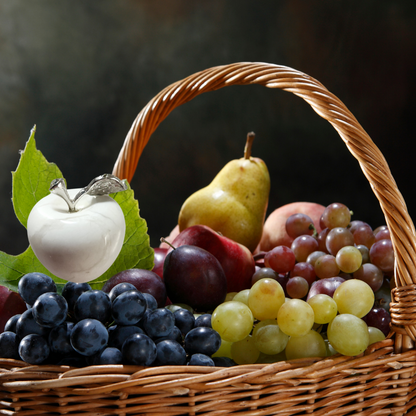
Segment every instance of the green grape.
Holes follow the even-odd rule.
[[[221,340],[221,344],[219,349],[213,354],[212,353],[212,357],[225,357],[232,358],[231,354],[231,350],[232,342],[226,341],[222,339]]]
[[[258,280],[251,288],[248,299],[248,305],[252,312],[254,317],[259,320],[271,319],[275,319],[278,311],[285,301],[285,294],[283,288],[276,280],[267,278]]]
[[[337,352],[347,356],[355,356],[365,351],[369,344],[369,334],[367,325],[363,320],[352,314],[344,313],[346,314],[337,315],[328,325],[327,331],[328,341]]]
[[[238,364],[252,364],[256,362],[259,358],[260,352],[255,345],[254,340],[251,335],[250,335],[242,340],[233,343],[231,347],[231,351],[232,359]]]
[[[288,360],[300,358],[315,357],[327,357],[327,351],[325,342],[321,335],[317,332],[313,330],[309,330],[305,335],[296,337],[290,337],[285,350],[286,356]]]
[[[226,297],[224,301],[225,302],[227,302],[233,300],[234,296],[239,292],[228,292],[226,295]]]
[[[257,359],[256,364],[266,364],[273,363],[281,361],[285,361],[286,359],[285,351],[282,351],[282,352],[278,354],[272,355],[265,354],[260,352],[259,358]]]
[[[250,333],[253,327],[254,318],[250,308],[242,302],[234,301],[230,301],[221,304],[213,311],[211,321],[213,329],[217,331],[223,340],[231,342],[237,342],[247,337]]]
[[[338,353],[337,352],[332,346],[327,339],[324,339],[326,347],[327,358],[334,355]]]
[[[239,292],[234,296],[233,300],[241,302],[247,305],[248,307],[248,298],[250,290],[251,289],[246,289]]]
[[[380,329],[373,327],[369,326],[368,328],[369,336],[369,345],[383,340],[386,338],[384,334]]]
[[[333,319],[334,319],[337,314],[338,310],[337,305],[333,298],[328,295],[324,294],[318,294],[311,297],[307,302],[312,308],[314,312],[315,319],[315,323],[321,324],[325,324],[329,323]]]
[[[254,328],[252,336],[254,340],[256,346],[260,352],[270,355],[274,355],[279,353],[284,350],[289,339],[289,337],[281,331],[278,325],[276,320],[265,320],[259,322]]]
[[[305,301],[298,299],[289,299],[280,308],[277,315],[277,322],[279,327],[286,335],[295,337],[305,335],[311,330],[314,324],[314,313],[312,307]]]
[[[374,292],[368,284],[361,280],[357,279],[351,279],[345,281],[338,286],[333,295],[333,298],[337,304],[339,314],[351,314],[361,318],[365,316],[370,311],[374,304],[375,298]]]
[[[353,246],[344,246],[337,252],[336,257],[336,262],[341,271],[347,273],[353,273],[359,269],[362,263],[362,257],[361,253],[359,249]]]

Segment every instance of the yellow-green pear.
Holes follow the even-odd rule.
[[[192,194],[183,204],[179,214],[178,222],[180,231],[194,225],[200,224],[208,226],[225,236],[245,246],[253,252],[256,248],[261,238],[269,198],[270,186],[270,176],[266,165],[263,160],[251,156],[251,149],[255,134],[249,132],[243,158],[230,161],[226,164],[209,185]]]

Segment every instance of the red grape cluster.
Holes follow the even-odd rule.
[[[317,294],[326,294],[332,296],[336,288],[345,280],[357,279],[369,284],[375,295],[375,301],[372,309],[363,319],[370,325],[378,328],[387,336],[389,329],[390,317],[389,313],[390,293],[393,284],[394,254],[389,231],[385,224],[373,229],[368,223],[358,220],[351,220],[351,212],[346,205],[339,203],[332,203],[325,208],[320,220],[321,232],[317,233],[312,219],[306,214],[294,214],[286,220],[286,232],[293,240],[291,247],[278,246],[268,251],[256,255],[256,270],[251,283],[263,278],[273,278],[281,284],[287,297],[306,300]]]

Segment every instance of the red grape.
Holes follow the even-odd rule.
[[[322,215],[321,220],[322,228],[327,228],[332,229],[338,227],[347,227],[350,222],[351,218],[351,213],[347,206],[343,204],[339,203],[332,203],[326,207]]]
[[[308,235],[302,235],[294,239],[292,243],[291,248],[295,256],[297,262],[305,262],[307,258],[310,254],[318,249],[318,242],[316,238],[312,236]]]
[[[252,285],[262,278],[269,278],[276,280],[278,277],[278,273],[275,272],[272,268],[266,267],[262,267],[253,274],[252,279]]]
[[[385,239],[391,239],[390,232],[388,228],[387,227],[380,229],[377,233],[373,234],[375,235],[375,241],[379,241]]]
[[[303,277],[307,282],[309,286],[316,280],[316,274],[314,268],[314,267],[311,263],[305,262],[300,262],[296,264],[295,265],[293,269],[290,273],[290,277],[292,278],[298,276]]]
[[[376,307],[372,308],[368,314],[362,318],[367,324],[369,326],[375,327],[381,330],[385,336],[389,335],[391,318],[389,313],[384,308],[380,307]]]
[[[266,253],[264,257],[264,263],[265,267],[272,268],[275,272],[280,273],[286,273],[292,270],[295,264],[296,260],[295,255],[291,248],[281,245],[274,248]]]
[[[385,239],[375,242],[370,249],[370,258],[371,262],[378,267],[385,273],[393,271],[394,267],[394,253],[392,244],[391,240]]]
[[[326,246],[330,254],[335,256],[340,249],[345,246],[354,246],[354,237],[352,233],[348,229],[344,227],[337,227],[330,230],[327,236],[326,241]]]
[[[388,229],[387,225],[381,225],[377,227],[374,229],[374,233],[375,237],[377,235],[379,231]]]
[[[318,250],[329,254],[329,250],[327,248],[326,243],[326,239],[328,234],[330,230],[329,228],[325,228],[318,234],[317,238],[318,244]]]
[[[369,250],[369,248],[364,245],[356,245],[357,249],[361,252],[362,258],[362,264],[371,262],[370,261]]]
[[[353,273],[353,278],[361,280],[365,282],[371,287],[374,292],[377,292],[381,287],[384,281],[384,275],[382,271],[378,267],[371,263],[364,263],[358,270]]]
[[[352,232],[354,239],[355,244],[358,245],[363,245],[369,248],[373,245],[375,241],[375,237],[372,228],[367,224],[358,227],[353,231],[349,230]]]
[[[351,221],[347,228],[353,233],[354,233],[357,228],[363,225],[369,225],[365,222],[360,220],[353,220],[355,221]]]
[[[308,294],[309,286],[308,282],[302,277],[298,276],[296,276],[289,279],[286,285],[286,290],[289,296],[294,299],[302,299]]]
[[[324,279],[328,278],[335,277],[339,274],[340,270],[337,264],[335,257],[329,254],[320,257],[316,260],[314,269],[316,274],[320,279]]]
[[[329,253],[325,252],[317,250],[317,251],[312,252],[307,258],[306,262],[310,263],[313,267],[314,266],[317,259],[322,256],[327,254]]]
[[[328,278],[315,281],[311,286],[308,293],[307,300],[317,294],[325,294],[332,297],[336,289],[339,285],[346,280],[338,276],[336,277]]]
[[[294,239],[301,235],[313,235],[314,231],[314,227],[312,219],[308,215],[301,213],[296,213],[289,216],[287,220],[285,225],[286,231],[289,236]]]

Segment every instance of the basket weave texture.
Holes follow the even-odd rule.
[[[319,82],[308,75],[288,67],[265,63],[242,62],[208,69],[194,74],[167,87],[152,99],[138,115],[129,131],[114,167],[113,174],[131,181],[140,157],[151,135],[172,110],[202,93],[213,91],[227,86],[258,84],[291,92],[307,101],[317,114],[331,123],[353,156],[357,159],[379,202],[389,229],[396,257],[395,274],[396,287],[392,292],[391,314],[392,318],[391,332],[387,340],[371,345],[361,356],[351,357],[337,355],[329,358],[303,359],[267,364],[243,365],[227,368],[186,366],[144,367],[123,365],[93,366],[78,369],[65,366],[32,366],[17,360],[0,359],[0,414],[11,415],[199,415],[220,415],[237,414],[242,416],[277,415],[393,415],[416,414],[416,352],[414,348],[416,337],[415,303],[416,299],[416,237],[413,223],[383,155],[345,105]]]

